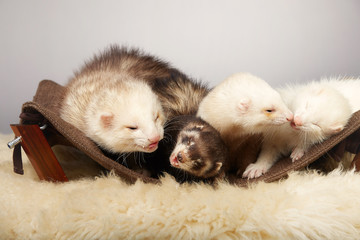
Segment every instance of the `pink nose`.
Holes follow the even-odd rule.
[[[294,121],[295,125],[298,126],[302,126],[303,123],[302,122],[301,117],[297,116],[295,116]]]
[[[153,136],[148,139],[151,143],[155,143],[160,141],[160,135],[156,135],[154,136]]]

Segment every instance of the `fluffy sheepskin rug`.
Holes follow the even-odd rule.
[[[259,183],[247,188],[242,188],[223,182],[215,189],[204,184],[180,185],[169,176],[162,179],[162,184],[156,185],[139,182],[129,185],[113,174],[94,177],[96,165],[84,158],[79,157],[76,161],[70,161],[64,164],[65,172],[74,179],[67,183],[54,183],[39,181],[24,154],[24,162],[25,176],[17,175],[12,172],[11,152],[6,146],[6,142],[12,139],[12,135],[0,135],[0,239],[175,239],[360,239],[360,175],[351,171],[347,172],[336,170],[326,176],[315,173],[291,173],[289,179],[274,183]],[[60,150],[66,158],[71,158],[72,152]]]

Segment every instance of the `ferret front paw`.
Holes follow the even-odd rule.
[[[292,160],[292,162],[294,162],[300,159],[305,153],[305,151],[303,149],[299,148],[295,148],[292,152],[290,156],[290,157]]]
[[[272,166],[267,163],[252,163],[247,167],[242,176],[243,178],[247,178],[250,179],[259,177],[264,174],[265,174],[270,168]]]

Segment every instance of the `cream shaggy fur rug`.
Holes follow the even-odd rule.
[[[128,185],[115,175],[93,177],[99,172],[95,164],[84,157],[78,156],[76,161],[72,160],[75,154],[60,148],[56,152],[62,152],[64,168],[71,181],[67,183],[40,182],[24,154],[25,176],[13,174],[11,158],[12,152],[5,144],[13,138],[13,135],[0,135],[0,239],[174,239],[360,239],[360,175],[353,172],[344,172],[336,170],[326,176],[313,173],[292,173],[288,179],[275,183],[259,183],[247,189],[238,187],[222,182],[216,189],[202,184],[180,185],[168,176],[163,179],[161,185],[146,184],[139,182],[133,185]]]

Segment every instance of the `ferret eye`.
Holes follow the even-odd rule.
[[[161,114],[157,113],[155,118],[155,122],[156,121],[159,119],[160,115]]]
[[[268,113],[272,113],[275,112],[275,109],[266,109],[265,111]]]
[[[129,126],[125,127],[128,128],[130,130],[136,130],[139,128],[136,126]]]

